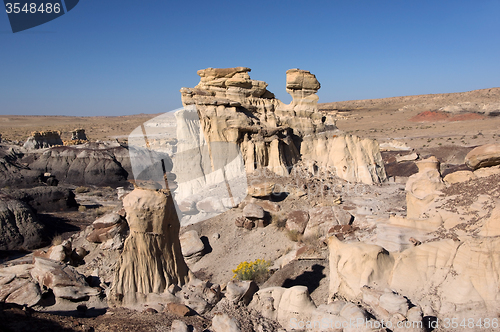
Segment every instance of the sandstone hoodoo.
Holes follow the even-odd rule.
[[[193,110],[194,115],[199,116],[202,132],[198,137],[203,136],[209,146],[217,142],[225,142],[234,143],[241,152],[247,172],[251,172],[257,169],[267,168],[279,175],[288,174],[293,166],[301,159],[309,161],[312,167],[322,167],[331,168],[338,177],[350,181],[370,184],[385,181],[386,177],[377,142],[342,133],[336,126],[333,116],[319,112],[317,107],[319,83],[315,76],[308,71],[297,69],[287,70],[286,90],[294,99],[288,105],[275,98],[273,94],[267,90],[267,83],[250,79],[250,69],[245,67],[223,68],[210,68],[198,71],[201,81],[195,88],[181,88],[183,104],[187,110]],[[189,127],[190,112],[178,113],[178,127]]]
[[[171,194],[167,191],[144,189],[137,188],[123,199],[123,204],[125,209],[130,230],[130,236],[125,240],[124,248],[117,266],[110,299],[112,303],[131,306],[152,301],[156,297],[167,294],[166,290],[172,285],[183,285],[190,281],[191,276],[182,254],[179,238],[179,232],[180,226]]]

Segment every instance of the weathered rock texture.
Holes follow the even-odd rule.
[[[379,220],[377,224],[377,240],[375,245],[355,241],[341,242],[335,237],[329,237],[330,289],[330,300],[344,299],[350,301],[362,301],[378,319],[393,320],[401,315],[407,318],[420,316],[435,316],[441,319],[477,319],[493,315],[500,302],[498,295],[500,255],[497,249],[499,242],[500,195],[498,188],[500,173],[498,166],[479,169],[473,172],[464,172],[448,177],[449,181],[443,183],[439,170],[439,161],[432,157],[416,163],[420,171],[410,177],[406,186],[408,212],[406,217],[391,216],[388,221]],[[393,308],[394,315],[387,315],[387,307]],[[465,331],[468,329],[460,327],[456,331]],[[410,303],[421,309],[413,309]]]
[[[71,140],[86,141],[87,141],[87,137],[85,133],[85,129],[79,128],[80,129],[76,129],[71,132]]]
[[[27,204],[6,195],[0,193],[0,250],[34,249],[42,244],[42,235],[44,227],[39,222],[34,212]]]
[[[487,144],[476,148],[469,152],[465,158],[465,162],[467,166],[474,170],[483,167],[495,166],[500,164],[500,144]]]
[[[429,206],[440,193],[439,190],[445,188],[439,170],[439,161],[434,156],[416,163],[419,169],[418,173],[411,176],[407,182],[406,186],[407,198],[407,217],[413,219],[419,219],[424,217],[424,215]]]
[[[58,145],[63,145],[60,135],[60,131],[42,131],[40,132],[36,131],[31,133],[31,137],[28,138],[24,145],[24,148],[29,149],[40,149]]]
[[[38,212],[59,211],[64,211],[79,207],[75,199],[75,195],[72,190],[66,188],[41,186],[29,189],[9,189],[11,190],[2,189],[5,193],[28,204]]]
[[[149,155],[137,154],[129,154],[128,146],[122,146],[117,143],[87,143],[82,145],[66,146],[55,146],[42,150],[28,150],[16,147],[0,147],[0,186],[33,187],[42,182],[44,173],[49,173],[60,182],[76,185],[121,186],[128,185],[127,180],[132,172],[131,159],[137,158],[143,160],[150,157]],[[153,156],[170,160],[169,155],[153,152]]]
[[[167,192],[144,189],[136,189],[124,198],[123,203],[130,229],[130,234],[125,243],[124,248],[117,266],[115,277],[112,288],[110,301],[115,304],[130,305],[147,302],[150,294],[162,295],[170,285],[183,285],[190,280],[190,273],[182,255],[179,239],[179,232],[180,226],[171,194]]]
[[[201,124],[202,132],[196,135],[210,144],[214,142],[233,142],[241,151],[247,172],[267,167],[274,172],[283,175],[288,173],[293,165],[301,159],[307,159],[321,167],[332,167],[338,176],[349,181],[368,183],[385,181],[385,173],[377,142],[348,135],[341,135],[337,129],[333,118],[318,112],[316,104],[318,100],[316,93],[321,86],[314,75],[305,70],[293,69],[287,71],[286,89],[294,100],[288,105],[283,103],[267,90],[266,82],[249,79],[249,68],[239,67],[220,69],[209,68],[198,72],[201,78],[200,83],[194,88],[181,88],[183,105],[192,112],[184,112],[178,114],[178,128],[188,127],[192,117],[198,117]]]
[[[479,239],[469,239],[463,242],[444,240],[426,243],[407,249],[400,253],[390,253],[380,246],[358,243],[344,244],[332,236],[329,241],[330,255],[330,298],[334,299],[339,297],[354,301],[363,298],[365,286],[382,291],[387,288],[394,290],[421,306],[425,315],[436,315],[441,318],[485,317],[494,313],[499,303],[497,290],[499,286],[498,269],[500,262],[500,255],[494,248],[499,245],[497,239],[486,241]]]

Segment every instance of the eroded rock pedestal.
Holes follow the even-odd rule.
[[[167,290],[170,285],[183,285],[190,281],[190,273],[182,255],[179,239],[179,232],[180,226],[172,197],[169,192],[160,190],[141,189],[137,188],[123,199],[123,203],[130,229],[130,234],[125,243],[124,248],[117,266],[114,282],[111,291],[110,302],[119,305],[132,306],[136,304],[145,303],[152,300],[155,296],[170,295]]]

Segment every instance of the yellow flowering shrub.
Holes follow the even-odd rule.
[[[253,262],[249,262],[245,261],[240,263],[235,270],[231,270],[234,274],[233,279],[242,280],[247,280],[262,281],[266,279],[269,274],[269,269],[271,262],[264,260],[258,259]]]

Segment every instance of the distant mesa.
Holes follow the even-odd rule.
[[[60,137],[61,133],[60,131],[55,131],[49,130],[47,131],[35,131],[31,133],[31,135],[24,144],[24,148],[29,150],[34,149],[39,149],[53,147],[51,146],[63,145],[63,142]]]

